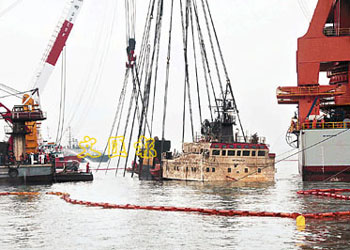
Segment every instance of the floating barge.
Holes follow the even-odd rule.
[[[46,119],[46,117],[34,100],[25,94],[22,101],[27,105],[15,105],[12,111],[0,103],[0,106],[4,108],[5,112],[0,113],[2,117],[10,125],[4,129],[9,136],[9,141],[0,143],[0,183],[13,183],[44,184],[56,182],[79,181],[93,181],[93,176],[89,169],[85,172],[79,171],[79,161],[72,161],[68,162],[64,157],[52,152],[44,152],[40,147],[38,141],[38,131],[41,121]],[[62,167],[64,169],[60,172],[56,171],[56,168]]]
[[[71,171],[67,172],[56,172],[55,167],[51,164],[39,164],[37,165],[29,165],[7,166],[0,166],[0,183],[14,183],[18,184],[22,183],[27,184],[49,184],[59,182],[68,182],[89,181],[93,181],[93,174],[90,172]]]

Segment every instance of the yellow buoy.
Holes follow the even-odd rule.
[[[301,215],[297,217],[296,220],[296,224],[298,228],[301,228],[305,227],[305,217]]]

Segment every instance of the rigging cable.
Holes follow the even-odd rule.
[[[216,53],[214,47],[214,45],[212,37],[209,23],[208,19],[208,15],[205,7],[204,2],[205,1],[201,0],[204,16],[206,24],[207,30],[208,35],[210,43],[213,56],[215,66],[217,74],[217,76],[221,92],[223,98],[225,97],[223,89],[223,87],[222,83],[219,69],[217,60]]]
[[[117,14],[117,2],[114,6],[113,10],[112,21],[110,27],[109,32],[107,35],[107,39],[106,39],[103,47],[104,47],[99,63],[97,73],[93,81],[93,86],[92,86],[90,94],[88,98],[90,101],[88,105],[86,105],[85,110],[82,112],[83,114],[80,118],[79,122],[76,122],[79,124],[84,123],[85,119],[88,117],[88,113],[90,109],[93,105],[96,99],[96,93],[103,74],[104,68],[104,66],[107,60],[107,56],[110,49],[113,31],[114,30],[115,22]]]
[[[199,39],[201,46],[202,63],[206,66],[203,66],[204,72],[205,77],[207,72],[207,74],[208,74],[212,90],[216,107],[217,111],[218,115],[219,114],[219,110],[218,99],[217,99],[215,91],[211,74],[211,70],[210,68],[206,50],[203,36],[200,25],[198,11],[196,0],[193,0],[192,3],[193,3],[193,7],[196,19],[197,28]],[[209,92],[208,91],[208,100],[210,96]],[[211,111],[212,106],[209,104]],[[213,121],[213,117],[211,112],[212,121]]]
[[[240,126],[242,134],[245,140],[246,143],[247,141],[247,140],[240,117],[239,112],[235,98],[233,92],[230,79],[225,62],[222,51],[220,43],[218,37],[217,33],[212,16],[209,6],[208,0],[206,0],[206,6],[208,11],[212,26],[215,38],[220,56],[223,68],[225,73],[227,85],[229,88],[233,102],[233,103],[237,116]]]
[[[185,89],[187,86],[187,90],[189,105],[190,120],[191,124],[192,140],[194,143],[195,139],[193,123],[193,118],[192,105],[190,88],[189,75],[188,54],[188,38],[189,18],[189,10],[190,0],[187,0],[186,3],[185,12],[186,10],[185,19],[184,18],[184,17],[182,5],[182,0],[180,0],[181,18],[182,22],[183,38],[184,53],[185,69],[185,79],[184,83],[185,85]],[[183,137],[183,141],[184,143],[185,125],[185,115],[184,117]],[[186,98],[184,98],[184,111],[185,113],[185,108]]]
[[[165,83],[164,98],[163,111],[162,130],[162,136],[161,149],[161,153],[163,152],[165,136],[165,130],[166,112],[167,108],[168,88],[169,83],[170,65],[171,53],[172,35],[173,15],[173,10],[174,0],[171,0],[171,8],[170,17],[169,32],[167,57],[166,66],[166,76]],[[163,162],[161,161],[160,161],[161,163]]]
[[[155,67],[154,83],[153,96],[152,110],[151,117],[151,128],[150,137],[152,137],[153,128],[154,108],[155,104],[156,90],[158,74],[159,55],[160,53],[160,43],[162,26],[163,10],[163,6],[164,2],[162,0],[160,13],[159,17],[157,30],[158,28],[159,32],[159,33],[154,43],[154,49],[156,50]],[[150,89],[147,90],[145,87],[145,91],[144,98],[145,98],[147,103],[146,105],[146,109],[145,114],[147,117],[149,104],[149,99]],[[145,134],[145,127],[144,130],[143,134]],[[151,68],[151,72],[153,72]]]
[[[199,112],[200,124],[202,124],[202,115],[201,102],[200,95],[199,80],[198,73],[197,58],[195,40],[195,32],[193,22],[193,18],[192,5],[190,5],[189,8],[190,20],[191,26],[192,40],[193,52],[194,56],[195,72],[196,80],[197,92],[198,104]]]
[[[133,88],[131,94],[131,98],[130,98],[128,110],[126,118],[126,122],[124,127],[123,138],[125,138],[125,134],[126,135],[129,122],[132,108],[134,101],[135,98],[137,100],[136,93],[137,95],[136,86],[133,86]],[[117,174],[117,171],[119,167],[121,157],[118,157],[117,167],[116,168],[116,173],[114,174]],[[123,145],[121,145],[120,150],[121,152],[123,149]],[[137,106],[137,101],[136,103]]]
[[[16,7],[19,3],[23,1],[24,0],[18,0],[16,1],[2,11],[0,13],[0,18],[1,18],[5,15],[10,11]]]
[[[161,28],[163,12],[164,1],[163,0],[159,0],[158,3],[158,7],[155,31],[154,44],[151,59],[150,69],[154,68],[153,67],[154,60],[156,49],[156,43],[158,40],[158,35],[160,38],[161,32]],[[139,129],[137,139],[139,139],[141,135],[142,131],[143,122],[144,118],[147,123],[147,121],[146,112],[148,104],[149,92],[150,87],[152,78],[152,74],[150,73],[147,80],[145,84],[145,95],[143,100],[141,99],[142,107],[141,116],[141,120],[139,125]],[[136,82],[137,82],[140,92],[140,82],[138,76],[137,67],[135,67]],[[135,168],[133,166],[131,177],[133,177]],[[134,157],[134,162],[136,162],[136,156],[137,158],[136,151]],[[142,165],[139,166],[142,168]]]
[[[118,103],[116,112],[115,113],[111,129],[109,135],[108,139],[112,136],[118,117],[120,111],[121,113],[121,109],[124,103],[125,98],[127,81],[129,73],[129,68],[127,68],[125,74],[122,90],[121,90]],[[96,171],[98,171],[102,162],[102,158],[106,153],[108,146],[109,141],[107,140],[107,142],[97,168]],[[108,166],[109,166],[110,158],[109,158],[108,162]],[[108,167],[107,168],[108,170]]]
[[[56,144],[60,145],[63,134],[64,121],[65,113],[65,107],[66,87],[66,47],[64,47],[63,50],[62,56],[61,75],[61,88],[60,101],[59,120],[57,129],[56,140]]]

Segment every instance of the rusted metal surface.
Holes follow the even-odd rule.
[[[167,159],[163,161],[163,179],[169,179],[195,181],[233,181],[256,182],[270,182],[274,181],[274,177],[275,169],[274,165],[275,159],[273,154],[269,154],[267,147],[263,149],[228,148],[224,149],[220,148],[211,148],[211,143],[203,142],[196,143],[184,143],[183,148],[183,153],[179,155],[175,155],[173,159]],[[229,151],[234,151],[234,155],[228,155]],[[243,156],[243,150],[247,155],[249,151],[249,156]],[[264,156],[258,156],[260,151]],[[214,153],[219,153],[219,155],[214,155]]]

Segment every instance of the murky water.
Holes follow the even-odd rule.
[[[305,231],[298,231],[294,220],[285,218],[229,217],[211,216],[191,213],[103,209],[69,204],[55,196],[42,195],[35,197],[6,196],[0,197],[0,249],[299,249],[350,249],[350,219],[326,220],[308,220]],[[276,182],[268,185],[250,184],[241,185],[224,183],[208,184],[192,182],[179,182],[171,181],[162,183],[148,182],[141,182],[136,179],[117,177],[112,172],[108,175],[101,173],[95,174],[95,180],[91,183],[68,183],[43,186],[24,186],[18,187],[0,186],[0,191],[60,191],[70,193],[72,198],[91,201],[124,204],[177,206],[245,210],[287,212],[317,212],[350,210],[350,202],[310,196],[300,196],[295,193],[298,189],[342,187],[349,188],[347,183],[302,183],[294,167],[279,166],[276,176]]]

